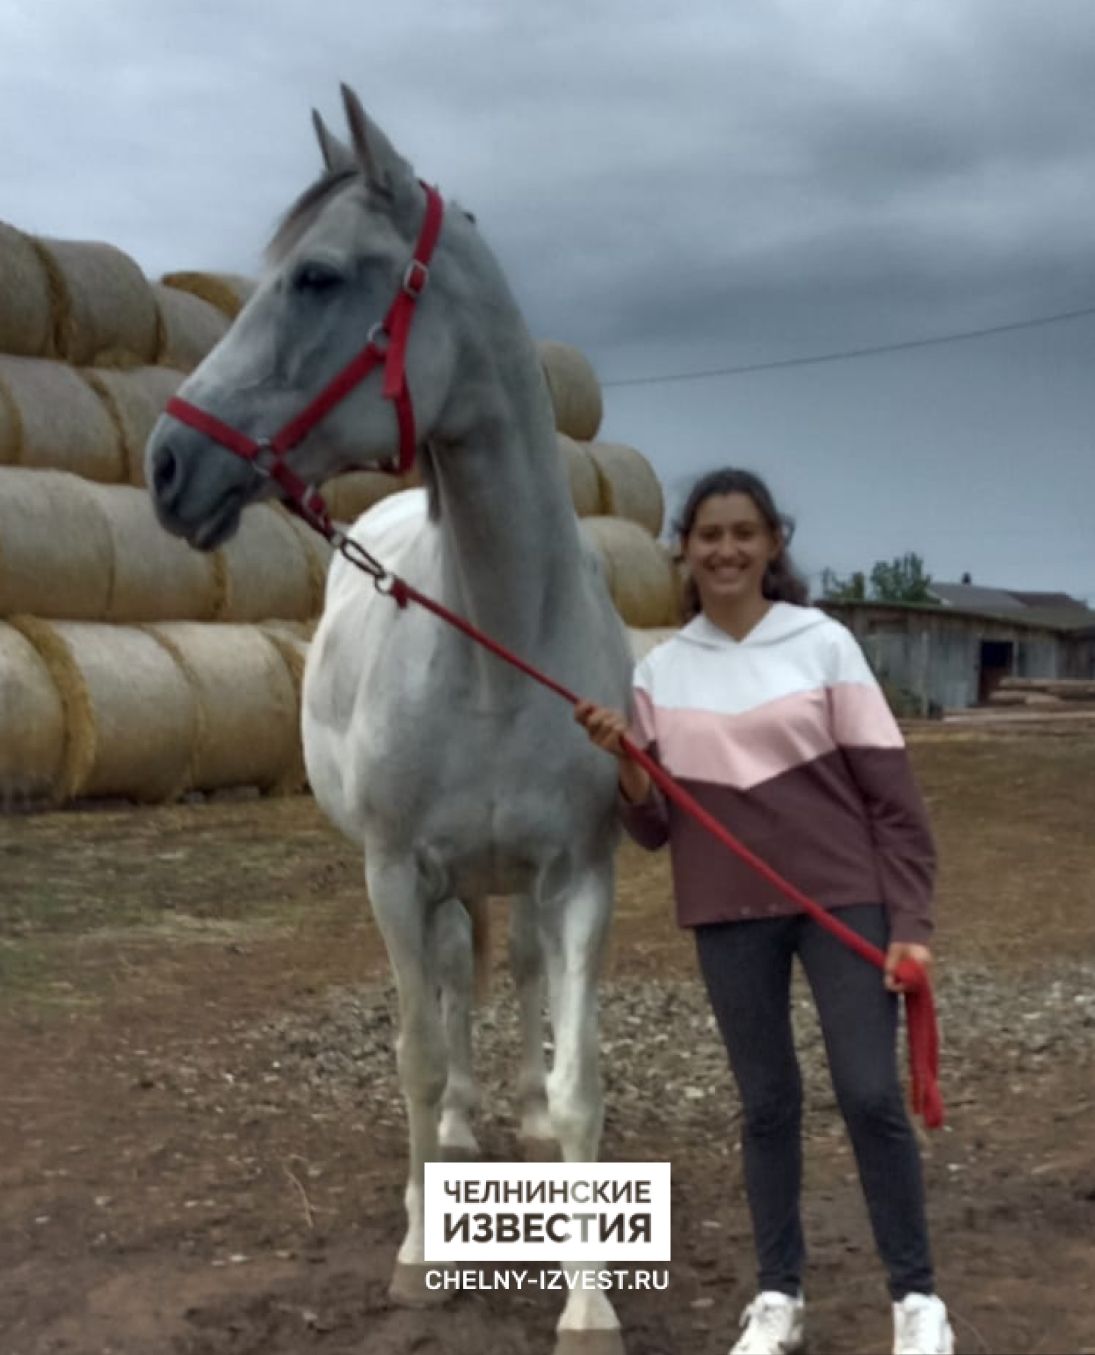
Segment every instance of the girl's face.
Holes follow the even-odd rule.
[[[728,603],[762,598],[763,577],[767,567],[780,553],[781,541],[770,528],[749,494],[735,493],[711,495],[701,502],[684,545],[684,558],[698,590],[701,604],[705,610]]]

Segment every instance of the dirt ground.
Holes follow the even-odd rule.
[[[14,1355],[548,1355],[558,1295],[474,1294],[427,1313],[392,1309],[384,1294],[402,1225],[403,1133],[390,1056],[392,1001],[382,951],[366,909],[357,854],[325,825],[310,799],[232,799],[153,809],[96,805],[64,813],[0,815],[0,1353]],[[948,1128],[923,1140],[937,1267],[962,1352],[1095,1352],[1095,724],[925,727],[910,730],[911,750],[937,826],[942,858],[938,957]],[[732,1093],[695,978],[690,945],[671,922],[666,861],[628,846],[621,849],[618,920],[605,994],[606,1157],[673,1161],[674,1252],[668,1293],[618,1296],[629,1355],[723,1355],[753,1283]],[[888,1303],[807,1008],[798,998],[808,1095],[806,1225],[811,1248],[808,1297],[814,1352],[877,1352],[890,1348]],[[485,1018],[486,1080],[504,1089],[511,1061],[503,974]],[[503,1105],[483,1125],[488,1156],[513,1156],[512,1129]]]

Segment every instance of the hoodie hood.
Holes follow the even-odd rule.
[[[818,608],[777,601],[772,603],[768,611],[742,640],[738,641],[712,622],[701,612],[679,632],[679,640],[708,648],[726,648],[755,647],[778,644],[820,626],[833,624],[831,617]]]

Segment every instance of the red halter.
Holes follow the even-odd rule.
[[[417,302],[428,283],[430,262],[442,226],[444,202],[432,186],[422,183],[426,196],[425,216],[412,258],[405,269],[400,289],[383,320],[370,329],[365,346],[302,411],[272,436],[257,439],[242,433],[183,398],[172,397],[164,411],[253,464],[256,470],[284,488],[291,503],[306,517],[329,523],[328,509],[317,489],[307,484],[287,466],[286,456],[328,413],[380,364],[384,367],[383,397],[394,402],[399,431],[399,459],[382,464],[376,468],[391,474],[406,474],[413,465],[416,448],[415,417],[405,371],[406,349]]]

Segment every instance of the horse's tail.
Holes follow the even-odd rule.
[[[482,897],[466,903],[471,918],[474,985],[474,1001],[476,1006],[481,1006],[487,1001],[491,990],[491,977],[490,973],[491,943],[490,900]]]

